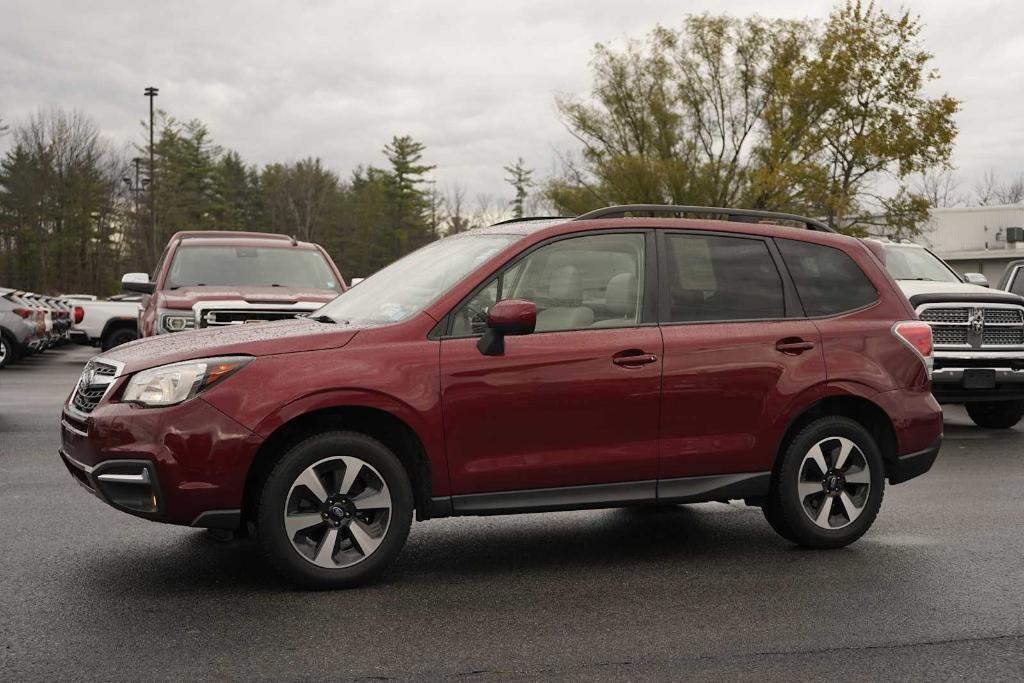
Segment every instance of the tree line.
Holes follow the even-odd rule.
[[[616,47],[597,44],[591,65],[593,87],[589,96],[561,95],[556,100],[559,117],[579,144],[580,152],[559,154],[560,167],[553,177],[537,179],[521,157],[503,168],[511,200],[469,194],[462,183],[438,189],[426,147],[407,135],[383,144],[384,166],[362,165],[342,176],[314,157],[259,167],[216,145],[203,122],[159,114],[154,149],[155,177],[142,188],[134,183],[133,153],[148,160],[148,143],[118,146],[100,137],[97,125],[81,113],[50,109],[9,127],[10,147],[0,163],[0,283],[48,291],[113,291],[120,271],[150,269],[167,238],[175,231],[194,229],[275,231],[324,244],[347,276],[362,276],[437,237],[525,214],[573,215],[608,204],[654,203],[755,208],[813,215],[848,233],[884,232],[900,238],[920,232],[931,208],[952,200],[950,177],[959,101],[948,94],[929,95],[938,76],[920,39],[921,21],[905,10],[892,14],[860,0],[845,0],[822,22],[705,14],[686,16],[677,28],[657,26],[647,36]],[[1003,185],[988,175],[976,188],[978,203],[1024,199],[1016,181]],[[155,201],[156,229],[150,229],[148,200]]]
[[[282,233],[324,245],[347,276],[366,275],[443,234],[461,232],[512,215],[522,215],[530,195],[531,173],[520,159],[509,168],[513,197],[508,203],[483,194],[469,202],[465,188],[457,184],[442,192],[429,180],[434,166],[424,161],[425,146],[408,136],[396,136],[382,148],[387,166],[361,165],[344,178],[315,158],[258,166],[246,163],[239,153],[219,147],[200,120],[181,121],[160,111],[156,124],[153,179],[148,172],[148,143],[119,147],[101,137],[98,125],[83,113],[56,108],[41,111],[7,131],[14,139],[0,163],[0,283],[40,291],[114,293],[121,271],[150,271],[170,236],[179,230],[253,230]],[[155,230],[150,220],[149,202],[155,203]]]

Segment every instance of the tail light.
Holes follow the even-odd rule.
[[[34,310],[25,308],[16,308],[12,311],[24,319],[27,319],[35,314]]]
[[[74,306],[74,320],[75,324],[81,323],[84,318],[84,308],[80,306]]]
[[[925,366],[929,379],[931,378],[934,361],[932,331],[930,325],[924,322],[915,320],[895,323],[892,329],[894,335],[917,354]]]

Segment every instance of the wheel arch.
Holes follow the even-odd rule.
[[[898,443],[895,426],[886,412],[875,402],[865,397],[850,393],[832,393],[807,406],[793,417],[783,434],[778,447],[772,469],[774,475],[787,448],[801,430],[816,419],[828,416],[840,416],[847,417],[861,424],[873,437],[880,450],[887,474],[898,458]]]
[[[243,518],[253,520],[258,495],[267,477],[282,454],[305,437],[319,432],[337,430],[353,431],[375,438],[395,453],[409,477],[412,486],[417,519],[422,521],[431,517],[432,468],[422,441],[412,427],[394,413],[378,407],[362,405],[340,405],[318,408],[296,415],[276,426],[259,447],[249,467],[243,492]]]
[[[109,335],[118,330],[130,327],[134,328],[138,334],[138,322],[137,318],[121,317],[115,317],[106,322],[100,334],[99,338],[101,346]]]

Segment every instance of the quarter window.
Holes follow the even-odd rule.
[[[477,335],[485,332],[487,311],[498,300],[512,298],[530,300],[538,307],[536,332],[633,326],[639,323],[643,288],[645,239],[643,234],[622,234],[592,235],[561,240],[539,248],[487,284],[455,313],[452,332],[455,336]]]
[[[794,282],[806,315],[813,317],[833,315],[861,308],[877,301],[878,297],[876,289],[867,277],[848,255],[836,248],[796,240],[778,239],[777,243]]]
[[[782,281],[766,244],[761,240],[718,236],[669,234],[667,238],[668,322],[687,322],[774,319],[786,316]]]

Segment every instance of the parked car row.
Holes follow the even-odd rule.
[[[74,307],[67,299],[0,287],[0,368],[27,356],[39,353],[70,340],[70,331],[73,325]]]

